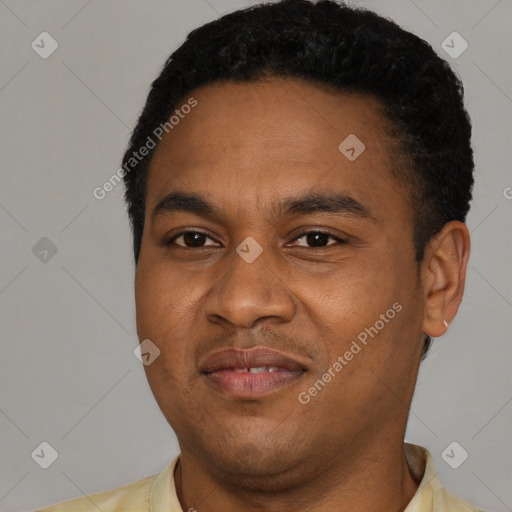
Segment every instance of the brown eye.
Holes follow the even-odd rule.
[[[186,231],[177,234],[170,239],[167,243],[167,245],[176,245],[181,247],[190,248],[200,248],[205,246],[204,243],[207,239],[211,239],[206,233],[199,231]],[[182,243],[177,243],[175,242],[180,239],[182,239]]]
[[[327,232],[321,231],[316,230],[303,233],[296,238],[295,237],[295,242],[304,239],[305,245],[298,245],[304,247],[321,248],[325,247],[329,245],[333,245],[332,243],[328,243],[329,239],[334,240],[334,244],[339,243],[344,243],[345,241]]]

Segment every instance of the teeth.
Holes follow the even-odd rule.
[[[270,372],[274,372],[278,370],[278,368],[276,367],[253,367],[249,368],[242,369],[238,368],[235,368],[234,371],[238,373],[255,373]]]
[[[253,368],[249,368],[248,372],[249,371],[251,373],[260,373],[268,371],[266,367],[255,367]]]

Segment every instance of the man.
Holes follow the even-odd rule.
[[[330,1],[285,0],[229,14],[192,32],[184,44],[169,58],[152,88],[125,155],[122,169],[134,239],[137,330],[149,358],[158,349],[160,355],[144,367],[154,396],[178,439],[181,453],[159,474],[116,489],[45,509],[49,511],[224,511],[368,511],[444,512],[477,510],[441,487],[428,450],[403,441],[419,365],[433,338],[443,335],[456,314],[463,295],[470,240],[465,222],[473,183],[473,158],[470,143],[471,125],[463,104],[463,87],[452,71],[426,42],[373,13]]]

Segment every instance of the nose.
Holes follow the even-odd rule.
[[[276,265],[272,268],[270,250],[264,250],[258,258],[250,263],[245,260],[234,249],[231,255],[226,258],[224,263],[225,267],[205,298],[204,310],[208,320],[215,323],[227,322],[238,327],[251,328],[264,319],[271,318],[278,323],[291,321],[295,313],[296,306],[285,275],[281,275]]]

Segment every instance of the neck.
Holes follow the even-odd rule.
[[[311,459],[281,475],[271,475],[266,483],[260,476],[256,479],[249,476],[232,475],[221,471],[207,460],[199,460],[190,452],[183,450],[175,474],[177,494],[183,510],[222,510],[226,512],[252,512],[264,510],[275,512],[297,512],[306,509],[313,512],[375,512],[379,511],[400,512],[405,509],[418,488],[418,484],[409,471],[403,448],[403,437],[392,444],[389,440],[363,444],[356,451],[352,448],[328,461]]]

